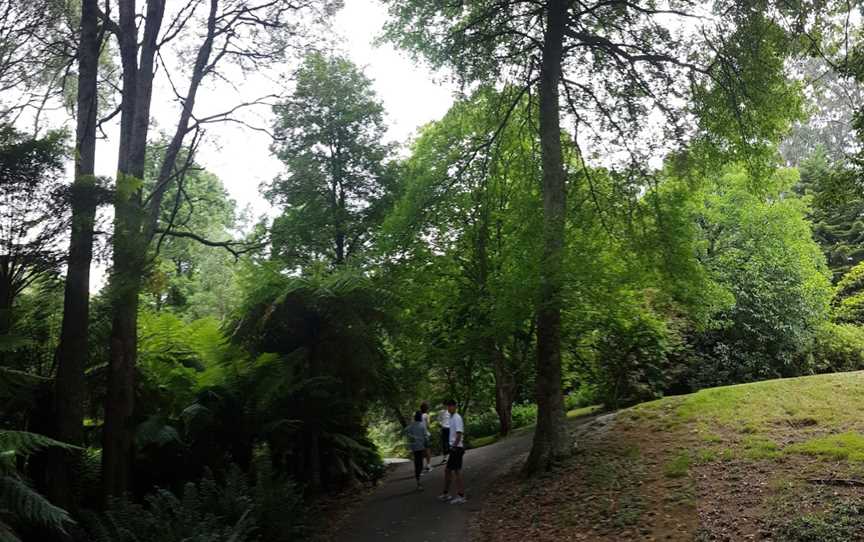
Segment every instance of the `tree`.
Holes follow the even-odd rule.
[[[830,162],[824,149],[818,147],[813,154],[802,161],[800,168],[801,179],[797,189],[801,193],[812,198],[810,217],[813,227],[813,234],[822,247],[836,283],[844,275],[864,259],[864,238],[862,234],[864,206],[864,196],[859,185],[858,174],[855,169],[841,162]]]
[[[57,439],[78,446],[83,444],[83,431],[85,384],[85,365],[88,357],[90,274],[93,255],[94,227],[99,185],[95,175],[99,56],[102,47],[104,30],[100,26],[98,0],[83,0],[81,5],[80,34],[78,46],[78,66],[75,149],[75,177],[72,184],[70,241],[68,253],[61,334],[57,352],[57,370],[54,401]],[[50,476],[49,497],[66,509],[74,510],[75,504],[72,494],[74,470],[67,453],[59,453],[49,462]]]
[[[75,40],[69,34],[70,21],[76,18],[75,3],[69,3],[59,0],[38,0],[23,2],[16,0],[0,0],[0,71],[0,123],[16,124],[20,121],[29,121],[28,115],[32,115],[33,131],[38,132],[43,111],[55,100],[64,101],[70,64],[75,55]]]
[[[590,154],[581,153],[577,164],[595,154],[622,155],[630,170],[625,180],[644,179],[649,156],[668,149],[651,142],[660,140],[680,145],[691,133],[685,112],[695,97],[700,99],[701,129],[714,135],[708,140],[711,148],[750,154],[771,148],[768,142],[787,126],[790,113],[795,114],[795,94],[784,83],[782,58],[789,50],[784,30],[766,16],[767,2],[722,2],[713,6],[715,13],[724,15],[689,38],[678,38],[670,26],[683,24],[703,11],[700,2],[685,2],[681,5],[643,5],[633,2],[605,2],[571,3],[561,0],[499,2],[482,0],[456,4],[441,0],[391,1],[386,34],[391,40],[428,58],[436,65],[453,67],[465,81],[509,80],[527,92],[537,90],[539,138],[541,142],[544,225],[537,318],[537,380],[538,424],[525,472],[546,468],[567,449],[561,388],[561,311],[566,249],[565,242],[566,178],[561,129],[562,105],[577,130],[566,142],[569,148],[591,143]],[[651,137],[644,121],[654,111],[666,120],[665,138]],[[792,21],[798,30],[809,12],[800,8]],[[741,42],[759,46],[740,47]]]
[[[338,270],[325,276],[285,277],[278,266],[268,263],[252,270],[232,339],[249,349],[256,361],[248,371],[246,394],[268,444],[275,466],[316,490],[356,478],[379,461],[375,453],[365,444],[363,414],[379,388],[385,359],[381,341],[392,322],[389,315],[395,299],[390,293],[377,287],[367,278],[353,271]]]
[[[6,125],[0,129],[0,335],[8,335],[11,330],[13,304],[20,293],[39,278],[58,271],[63,258],[60,243],[66,224],[66,211],[60,181],[65,153],[63,133],[54,133],[40,139],[32,138]]]
[[[492,373],[495,384],[494,401],[502,436],[512,430],[512,406],[528,371],[527,361],[534,349],[533,303],[535,284],[531,262],[536,260],[535,241],[541,229],[532,209],[539,203],[539,195],[532,183],[539,169],[535,135],[530,128],[531,108],[526,98],[512,114],[521,121],[509,124],[494,144],[470,161],[463,154],[462,147],[483,141],[497,127],[517,88],[499,92],[484,86],[467,99],[457,102],[443,119],[424,127],[412,147],[412,156],[403,164],[404,192],[385,223],[382,238],[390,264],[387,273],[394,282],[393,291],[409,292],[410,306],[405,312],[406,334],[419,343],[423,360],[433,360],[433,373],[449,367],[460,368],[452,379],[445,374],[441,380],[454,387],[437,392],[441,395],[455,395],[478,402],[481,391],[471,385],[477,376]]]
[[[720,308],[713,317],[714,323],[698,341],[706,366],[700,369],[704,377],[702,386],[806,374],[811,369],[806,355],[821,324],[827,320],[831,291],[829,276],[823,255],[810,234],[806,202],[794,196],[791,189],[799,179],[796,170],[777,170],[760,195],[753,195],[748,188],[749,178],[740,168],[730,167],[720,176],[712,181],[697,218],[703,242],[699,258],[713,280],[733,296],[734,302]]]
[[[291,98],[276,107],[275,143],[273,150],[286,167],[286,173],[272,182],[267,191],[268,200],[285,208],[272,227],[274,252],[291,264],[321,260],[339,266],[359,255],[367,246],[373,225],[381,219],[381,210],[389,189],[385,162],[389,149],[381,142],[385,131],[383,107],[374,93],[372,82],[356,66],[343,57],[312,53],[305,60],[297,75],[296,88]]]
[[[259,102],[238,104],[223,112],[199,118],[195,117],[195,102],[204,80],[219,76],[219,68],[232,60],[249,69],[261,67],[283,55],[288,47],[303,39],[302,16],[326,17],[335,6],[326,0],[296,4],[287,0],[266,1],[188,0],[175,11],[167,12],[166,0],[150,0],[141,14],[135,0],[119,0],[117,21],[105,14],[103,21],[118,40],[123,79],[121,94],[119,152],[114,204],[113,259],[110,282],[112,309],[111,347],[103,440],[103,482],[105,495],[122,495],[128,487],[132,446],[129,420],[133,416],[137,346],[137,318],[139,298],[145,274],[152,257],[151,244],[158,234],[192,238],[215,246],[227,246],[159,223],[167,190],[182,178],[200,140],[201,132],[208,122],[229,122],[236,110]],[[190,40],[181,49],[186,57],[191,44],[193,62],[181,64],[188,69],[186,94],[176,94],[180,104],[178,119],[161,161],[152,193],[145,193],[144,187],[150,111],[157,60],[163,58],[172,42],[181,43],[183,38]],[[178,74],[172,74],[172,89],[178,89]],[[184,162],[179,161],[185,148],[188,159]],[[195,27],[205,29],[202,35],[195,35]]]
[[[157,311],[166,308],[182,313],[193,312],[192,317],[201,317],[216,312],[221,320],[227,319],[231,311],[232,302],[236,306],[236,290],[232,263],[236,256],[227,250],[216,250],[198,241],[195,237],[226,244],[226,248],[238,251],[245,250],[241,242],[234,243],[237,214],[235,201],[230,198],[222,182],[217,176],[192,161],[188,166],[184,177],[166,192],[159,223],[171,228],[172,234],[160,234],[156,240],[156,254],[144,289],[152,295],[153,306]],[[165,146],[164,142],[151,144],[148,154],[148,165],[145,174],[145,186],[149,192],[154,188]],[[189,158],[183,156],[179,168]],[[193,237],[180,237],[181,232]],[[198,306],[207,298],[206,305]]]

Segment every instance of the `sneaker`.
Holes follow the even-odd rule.
[[[450,499],[449,503],[455,505],[459,505],[463,504],[467,502],[466,498],[462,496],[458,496],[451,499]]]
[[[424,471],[428,473],[429,472],[431,472],[432,468],[428,465],[426,465]]]
[[[450,502],[453,498],[452,496],[446,493],[443,493],[437,497],[438,500],[442,502]]]
[[[417,483],[416,490],[419,491],[423,491],[424,489],[424,488],[421,483]]]

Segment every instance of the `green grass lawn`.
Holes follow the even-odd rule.
[[[666,398],[636,406],[621,413],[622,421],[652,426],[658,430],[672,430],[685,427],[697,435],[702,447],[720,453],[753,459],[776,458],[789,454],[805,454],[864,462],[864,378],[864,372],[852,372],[775,380],[703,390],[690,395]]]

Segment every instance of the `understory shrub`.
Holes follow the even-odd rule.
[[[534,424],[537,418],[537,405],[533,403],[527,403],[523,404],[515,404],[512,408],[512,420],[513,428],[525,427]]]
[[[598,402],[598,391],[595,385],[585,382],[583,382],[574,390],[564,396],[565,411],[569,411],[580,408],[597,404]]]
[[[594,328],[584,334],[574,350],[577,369],[583,376],[584,389],[594,391],[596,401],[614,408],[660,397],[688,368],[690,360],[684,340],[676,327],[677,321],[673,319],[665,319],[646,306],[623,305],[602,321],[598,321]]]
[[[864,328],[851,324],[845,324],[825,323],[819,330],[815,337],[812,355],[814,371],[820,373],[858,370],[864,368]]]
[[[88,525],[94,542],[285,542],[302,539],[303,531],[302,494],[294,483],[273,473],[268,461],[258,461],[255,476],[244,474],[236,465],[230,468],[223,483],[208,473],[197,483],[187,483],[180,497],[165,489],[159,489],[146,496],[143,503],[136,503],[124,498],[112,500],[104,514],[89,516]]]

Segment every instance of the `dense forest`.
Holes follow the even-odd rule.
[[[385,473],[383,458],[406,455],[402,432],[422,400],[437,408],[452,397],[465,419],[468,445],[537,423],[522,476],[537,476],[569,453],[565,411],[594,404],[612,410],[653,399],[736,383],[864,369],[864,184],[862,178],[864,50],[859,2],[756,0],[580,1],[548,0],[382,0],[388,19],[377,38],[458,87],[447,114],[395,142],[375,83],[333,35],[331,23],[343,6],[339,0],[0,0],[0,541],[283,541],[309,538],[321,518],[315,503],[376,483]],[[241,206],[229,193],[233,180],[201,158],[210,133],[228,125],[266,136],[282,171],[258,187],[267,210]],[[276,91],[255,88],[260,73],[277,82]],[[108,160],[117,173],[97,175],[97,160]],[[247,110],[259,110],[263,124],[249,122]],[[155,122],[155,108],[173,113]]]

